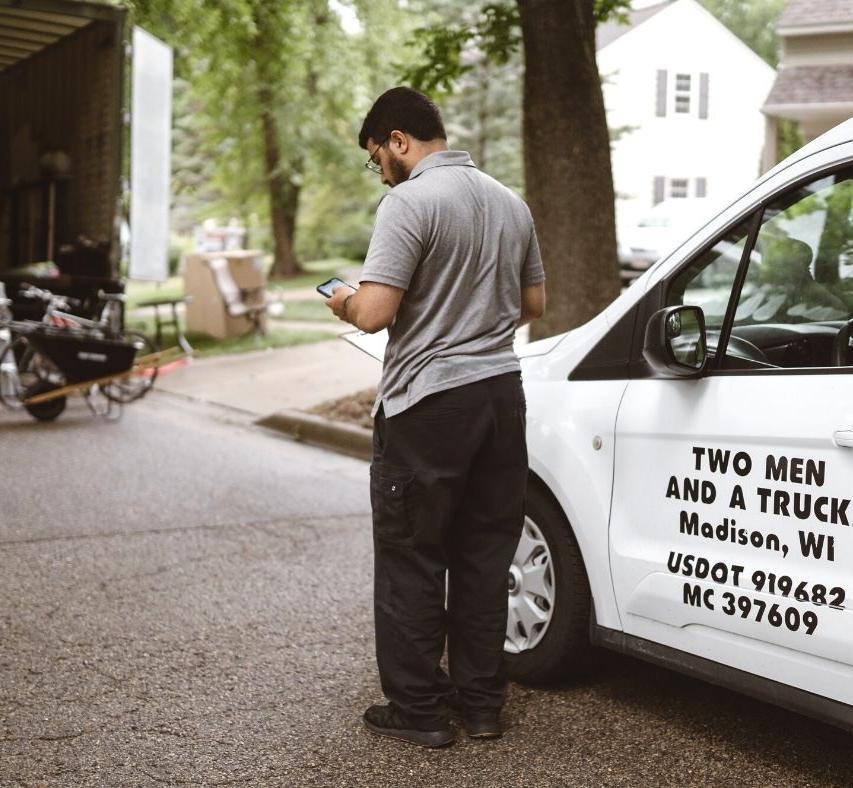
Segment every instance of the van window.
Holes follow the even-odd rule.
[[[838,342],[845,344],[841,333],[853,316],[853,182],[848,171],[819,178],[766,207],[735,314],[732,336],[754,344],[774,367],[817,367],[853,364],[853,356],[846,344],[840,353],[834,349]]]
[[[719,331],[722,327],[739,265],[742,258],[749,232],[748,223],[742,223],[718,240],[713,247],[701,255],[675,278],[670,286],[667,299],[667,306],[683,304],[702,307],[708,331]]]

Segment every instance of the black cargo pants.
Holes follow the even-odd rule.
[[[446,719],[445,700],[456,690],[463,705],[474,710],[498,710],[503,704],[505,689],[502,660],[507,617],[507,574],[522,530],[527,466],[525,435],[525,403],[519,372],[500,375],[431,395],[402,413],[386,419],[381,408],[374,425],[374,454],[371,477],[375,563],[375,623],[377,660],[383,692],[390,702],[422,728],[435,727]],[[447,640],[449,676],[439,666]]]

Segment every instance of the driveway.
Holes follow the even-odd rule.
[[[252,786],[442,786],[849,785],[853,772],[853,752],[849,735],[784,711],[617,655],[603,655],[595,673],[545,690],[511,686],[505,717],[509,728],[501,742],[460,741],[445,751],[425,751],[371,736],[360,724],[361,711],[381,698],[373,658],[370,525],[367,464],[294,443],[252,425],[247,416],[154,393],[111,424],[94,421],[77,401],[55,424],[39,426],[23,415],[0,413],[0,441],[4,471],[0,487],[0,785],[57,786],[247,785]]]

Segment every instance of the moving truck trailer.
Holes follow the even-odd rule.
[[[18,283],[25,281],[96,302],[97,289],[116,291],[122,288],[119,278],[124,120],[125,50],[125,9],[74,0],[0,0],[0,279],[14,299]],[[50,266],[32,268],[35,263],[54,262],[60,275]],[[16,315],[27,311],[26,304],[16,303]],[[169,53],[167,79],[171,82],[171,57]],[[170,94],[165,94],[163,103],[170,104]],[[163,211],[168,212],[168,191]],[[38,273],[50,276],[40,282]]]

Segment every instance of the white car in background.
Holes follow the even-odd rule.
[[[618,254],[623,281],[630,281],[636,278],[695,227],[701,219],[706,218],[709,211],[709,201],[705,198],[669,198],[652,207],[635,223],[630,224],[618,233]]]
[[[518,681],[550,681],[586,663],[593,644],[641,657],[853,730],[853,349],[853,118],[809,144],[770,171],[723,211],[709,216],[590,323],[568,333],[530,344],[521,351],[528,415],[530,474],[526,522],[510,573],[506,655],[509,674]]]

